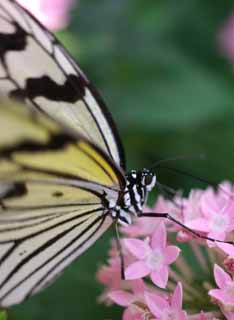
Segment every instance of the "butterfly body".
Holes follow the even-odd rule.
[[[131,170],[126,176],[126,186],[123,192],[124,193],[120,193],[120,197],[118,203],[113,205],[108,205],[113,219],[117,219],[122,224],[132,224],[132,216],[137,216],[139,212],[142,212],[144,206],[147,200],[148,193],[152,190],[156,183],[156,175],[149,170],[145,169],[141,171]]]

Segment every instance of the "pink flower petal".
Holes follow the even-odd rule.
[[[201,197],[201,207],[202,211],[205,215],[207,217],[211,216],[215,213],[219,212],[220,209],[217,203],[217,197],[212,188],[209,188],[205,191],[204,191]]]
[[[164,213],[168,212],[168,204],[167,200],[165,200],[163,196],[160,195],[157,199],[157,200],[153,209],[153,212],[160,213]],[[164,220],[159,218],[158,219],[160,222]],[[151,211],[152,213],[152,209],[148,209]]]
[[[164,222],[161,222],[153,234],[151,242],[151,245],[153,249],[157,248],[164,249],[166,245],[167,234],[165,224]]]
[[[211,232],[209,232],[207,236],[215,240],[219,240],[223,241],[225,240],[225,236],[226,236],[225,232],[221,232],[213,231]]]
[[[233,305],[234,303],[234,296],[229,293],[230,292],[225,292],[224,290],[220,289],[213,289],[209,291],[209,295],[210,295],[216,299],[220,301],[225,305]]]
[[[134,293],[135,294],[139,295],[144,293],[145,289],[146,291],[146,286],[143,280],[142,279],[138,279],[136,280],[132,280],[130,285],[131,285],[132,290]]]
[[[162,314],[163,309],[167,308],[168,306],[168,305],[167,301],[158,295],[153,293],[146,292],[145,295],[145,299],[148,306],[150,310],[156,318],[160,318]]]
[[[149,246],[143,241],[138,239],[128,238],[126,239],[124,239],[123,242],[125,246],[136,258],[140,259],[144,259],[144,258],[146,254],[149,249]]]
[[[126,292],[122,290],[114,290],[116,291],[111,291],[108,295],[111,300],[117,304],[124,307],[129,306],[132,302],[134,298],[134,295],[130,293]]]
[[[130,308],[128,308],[124,310],[122,319],[125,320],[132,320],[133,318],[132,319],[132,314]]]
[[[225,287],[226,285],[227,287],[228,282],[232,281],[231,280],[231,277],[220,267],[216,264],[215,263],[214,270],[214,274],[215,280],[219,288],[221,288],[221,289]]]
[[[174,262],[177,258],[178,257],[181,250],[176,246],[167,246],[165,250],[165,254],[164,258],[165,264],[169,265],[170,264]]]
[[[227,320],[234,320],[234,313],[233,312],[229,312],[222,310],[222,311],[225,316]]]
[[[201,218],[197,218],[199,219],[195,219],[190,221],[186,223],[186,227],[187,226],[192,229],[195,230],[203,232],[208,232],[210,228],[209,229],[209,224],[207,219]]]
[[[185,311],[180,311],[179,314],[179,318],[177,319],[182,320],[187,320],[188,319],[187,314]]]
[[[123,316],[122,319],[125,320],[142,320],[142,317],[140,313],[136,314],[136,312],[133,312],[132,308],[130,307],[128,307],[128,308],[124,310]]]
[[[182,286],[180,282],[179,282],[176,287],[173,294],[171,299],[171,303],[172,307],[176,309],[177,310],[183,309],[182,308]]]
[[[208,294],[213,297],[220,301],[223,301],[223,297],[222,290],[218,289],[212,289],[210,290],[209,290]]]
[[[227,254],[230,256],[234,256],[234,246],[232,244],[220,243],[216,243],[217,246]]]
[[[127,280],[139,279],[140,278],[144,277],[150,273],[150,271],[146,264],[142,261],[137,261],[139,262],[135,262],[129,265],[125,271],[125,276]]]
[[[154,284],[161,288],[165,288],[167,284],[168,280],[169,273],[168,271],[168,267],[164,266],[158,271],[152,271],[150,274],[150,276]]]

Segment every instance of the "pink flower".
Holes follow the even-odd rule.
[[[191,190],[188,199],[184,199],[183,202],[183,209],[181,219],[181,221],[183,224],[188,226],[190,222],[199,218],[202,217],[202,212],[200,206],[200,201],[203,191],[204,190]],[[181,242],[186,242],[191,239],[195,237],[194,236],[191,232],[187,231],[181,227],[180,226],[180,230],[177,234],[177,240]]]
[[[230,312],[223,310],[222,311],[225,316],[227,320],[234,320],[234,313],[232,312]]]
[[[186,206],[187,201],[188,200],[184,198],[178,193],[173,199],[173,201],[167,200],[167,204],[168,212],[172,217],[182,223],[184,223],[184,210]],[[167,224],[168,225],[169,223],[168,230],[172,232],[175,231],[185,230],[181,228],[182,227],[174,223],[169,221]]]
[[[98,281],[106,286],[110,288],[119,288],[120,286],[121,280],[120,263],[120,259],[118,256],[117,258],[113,258],[109,259],[109,265],[107,266],[105,265],[100,268],[96,276]]]
[[[232,63],[234,62],[234,13],[231,13],[226,19],[220,29],[218,33],[218,44],[220,52],[224,57],[226,57],[229,62]]]
[[[179,254],[180,250],[177,246],[166,246],[166,237],[167,237],[165,225],[162,221],[152,236],[150,243],[137,239],[133,239],[129,238],[124,240],[124,245],[139,261],[131,263],[127,268],[125,272],[126,279],[132,280],[144,277],[149,274],[154,284],[155,284],[161,288],[165,288],[167,284],[169,271],[168,270],[168,266],[176,260]]]
[[[207,265],[211,264],[222,259],[225,266],[229,273],[234,274],[234,245],[215,242],[216,246],[210,254],[206,241],[195,242],[192,235],[182,227],[164,219],[149,218],[135,219],[132,226],[120,229],[130,237],[122,240],[123,255],[125,262],[125,276],[128,281],[122,281],[120,277],[121,272],[117,248],[114,244],[109,252],[109,267],[99,273],[99,280],[107,287],[105,301],[109,300],[124,307],[123,320],[140,320],[144,319],[161,320],[212,320],[220,317],[222,313],[229,320],[234,320],[234,278],[215,264],[214,272],[217,288],[210,290],[208,296],[207,291],[210,283],[204,282],[204,278],[207,274]],[[171,202],[161,197],[157,202],[155,208],[145,210],[155,212],[167,212],[178,221],[195,230],[213,238],[232,240],[234,228],[234,184],[224,181],[215,192],[211,187],[204,190],[191,190],[188,198],[183,198],[178,194]],[[169,233],[168,236],[173,236],[172,232],[177,232],[176,241],[187,241],[199,266],[199,272],[204,273],[204,277],[196,277],[197,270],[190,260],[186,258],[186,253],[175,262],[176,268],[171,270],[168,266],[177,259],[180,251],[178,247],[167,245],[167,239],[166,226]],[[183,281],[186,290],[185,301],[188,307],[188,315],[182,308],[182,288],[178,281]],[[176,282],[177,286],[172,297],[162,293],[161,288],[166,288],[167,282],[169,290]],[[219,306],[220,310],[215,306],[208,312],[201,311],[210,301],[210,295],[215,303]],[[134,287],[144,276],[149,276],[152,281],[147,280],[138,292]],[[168,282],[169,269],[170,269],[170,281]],[[159,287],[152,287],[153,282]],[[148,237],[143,241],[140,237]],[[194,287],[194,280],[198,282]]]
[[[142,314],[145,310],[137,306],[139,306],[144,304],[144,292],[146,289],[145,285],[143,281],[144,280],[138,279],[140,280],[131,281],[131,286],[132,292],[128,292],[123,290],[112,290],[108,295],[109,298],[118,305],[119,305],[126,308],[124,311],[123,316],[123,320],[141,320],[142,318]]]
[[[145,293],[145,299],[148,306],[150,310],[155,317],[156,319],[171,320],[186,320],[187,318],[186,312],[182,310],[182,287],[180,283],[178,283],[170,300],[166,299],[156,294],[152,293]]]
[[[151,236],[162,220],[162,218],[152,217],[153,218],[147,217],[137,218],[134,224],[122,228],[121,231],[125,234],[131,237],[147,236]],[[159,196],[153,209],[148,207],[144,209],[144,212],[149,212],[164,213],[168,212],[167,202],[163,197]]]
[[[186,224],[191,228],[203,232],[207,233],[207,236],[211,238],[221,240],[225,240],[226,234],[234,229],[233,211],[234,207],[234,202],[229,199],[227,199],[221,191],[216,194],[212,188],[207,188],[209,189],[205,190],[201,197],[201,209],[203,213],[203,217],[198,218],[191,221]]]
[[[214,275],[217,286],[218,285],[219,289],[213,289],[209,291],[209,295],[216,299],[221,307],[221,309],[227,312],[232,312],[234,316],[234,279],[220,267],[219,266],[215,264],[214,269]]]
[[[186,202],[186,205],[184,211],[184,224],[186,224],[191,221],[199,218],[203,215],[202,214],[200,203],[201,198],[204,191],[199,189],[198,190],[194,189],[196,190],[191,190],[191,193],[190,191],[189,196]]]
[[[57,30],[63,28],[68,24],[69,18],[69,10],[74,6],[74,0],[17,0],[20,4],[28,10],[46,27],[51,30]]]
[[[223,182],[219,184],[218,189],[218,196],[219,194],[220,198],[223,198],[223,201],[227,201],[225,203],[228,201],[232,202],[233,201],[234,193],[234,185],[228,181],[223,181]]]

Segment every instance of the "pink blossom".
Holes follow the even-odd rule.
[[[213,289],[209,291],[209,295],[216,299],[221,307],[221,309],[227,312],[232,312],[234,316],[234,279],[220,267],[216,264],[215,263],[214,270],[214,275],[216,283],[218,287],[218,289]]]
[[[204,191],[199,189],[197,190],[191,190],[189,194],[188,198],[186,202],[186,205],[184,209],[184,224],[186,224],[191,221],[199,218],[202,217],[202,212],[200,203],[202,195]]]
[[[223,310],[222,311],[225,316],[227,320],[234,320],[234,313],[232,312],[230,312]]]
[[[226,243],[216,243],[216,246],[229,256],[231,257],[234,256],[234,245]]]
[[[169,271],[168,266],[176,260],[179,254],[180,250],[177,246],[167,246],[166,241],[166,231],[165,224],[161,222],[152,237],[150,243],[147,240],[143,241],[142,240],[129,238],[124,240],[124,244],[127,249],[138,259],[138,261],[131,263],[127,268],[125,272],[126,279],[136,279],[144,277],[150,275],[152,282],[161,288],[165,288],[167,284],[168,280]]]
[[[121,262],[115,239],[113,239],[111,247],[108,253],[110,258],[108,260],[108,264],[101,266],[96,275],[97,280],[104,285],[106,289],[100,297],[99,301],[106,302],[104,303],[110,304],[109,293],[112,290],[126,289],[132,286],[131,281],[123,280],[121,277]],[[130,253],[126,254],[126,250],[122,245],[122,252],[124,256],[124,264],[125,268],[136,259]]]
[[[96,276],[98,281],[106,286],[110,288],[119,288],[120,286],[121,279],[120,264],[120,259],[118,256],[117,258],[113,258],[109,259],[109,263],[107,266],[105,265],[100,268]]]
[[[143,305],[144,303],[144,293],[146,289],[146,287],[143,281],[144,280],[139,279],[137,280],[131,281],[131,292],[126,291],[122,290],[114,290],[110,291],[108,295],[110,299],[118,305],[119,305],[126,308],[124,311],[123,316],[123,320],[141,320],[142,318],[142,314],[144,310],[137,306],[139,305]]]
[[[218,189],[218,193],[219,197],[223,198],[225,202],[226,201],[233,201],[234,197],[234,185],[228,181],[223,181],[223,182],[219,184]]]
[[[68,23],[69,19],[69,12],[74,5],[75,1],[73,0],[17,0],[20,4],[28,10],[45,26],[51,30],[58,30],[65,27]]]
[[[226,198],[222,192],[217,193],[216,194],[212,188],[208,188],[208,189],[204,191],[201,197],[201,209],[203,213],[203,217],[198,218],[191,221],[187,224],[189,227],[198,231],[206,233],[208,237],[215,239],[221,240],[225,240],[226,234],[234,229],[233,211],[234,207],[234,202]]]
[[[218,45],[220,53],[231,63],[233,63],[234,61],[234,14],[232,11],[229,16],[226,19],[220,29],[218,33]]]
[[[198,196],[198,192],[199,191],[195,190],[190,193],[190,195],[188,199],[182,197],[179,193],[174,197],[173,201],[171,201],[167,200],[166,205],[168,209],[167,213],[171,214],[169,215],[184,225],[193,218],[194,220],[198,215],[198,211],[199,204],[197,194]],[[185,242],[189,240],[194,237],[191,232],[190,232],[186,230],[181,226],[180,225],[170,221],[167,221],[167,227],[168,231],[173,232],[177,232],[177,236],[176,239],[180,242]],[[196,208],[195,210],[193,209]]]
[[[166,205],[167,203],[168,212],[173,218],[182,223],[184,223],[184,208],[186,207],[187,199],[184,198],[178,193],[173,199],[172,201],[169,200],[168,199]],[[182,230],[182,227],[172,222],[169,222],[168,225],[168,230],[172,232],[174,231],[178,231]]]
[[[106,285],[105,299],[120,305],[125,308],[122,320],[140,320],[144,319],[161,320],[211,320],[221,318],[221,313],[229,320],[234,320],[234,278],[227,273],[223,269],[216,265],[214,269],[215,279],[218,287],[211,290],[206,294],[210,284],[203,279],[207,274],[207,265],[211,264],[222,259],[225,266],[229,273],[234,274],[234,245],[216,242],[216,247],[204,255],[203,249],[209,250],[195,241],[190,241],[193,236],[181,226],[176,225],[166,219],[142,218],[134,221],[132,226],[120,229],[130,238],[122,239],[122,245],[125,264],[125,276],[127,280],[123,281],[120,277],[121,272],[117,248],[114,243],[109,253],[109,265],[99,273],[99,280]],[[204,190],[192,190],[186,199],[178,195],[171,201],[159,198],[154,209],[145,209],[149,212],[166,212],[180,222],[202,234],[218,239],[226,239],[231,240],[234,229],[234,184],[224,181],[215,192],[211,187]],[[186,258],[186,254],[176,261],[176,269],[170,270],[170,281],[168,281],[169,265],[175,261],[180,251],[178,247],[167,245],[167,238],[166,227],[170,235],[176,230],[177,234],[176,241],[187,241],[201,272],[205,272],[204,277],[196,277],[196,271],[190,260]],[[189,307],[188,314],[182,310],[182,288],[177,282],[181,279],[186,287],[185,301]],[[152,281],[145,282],[141,290],[137,292],[133,287],[144,276],[149,276]],[[172,288],[173,282],[178,284],[172,297],[162,293],[161,288],[165,288],[168,282],[168,289]],[[218,305],[220,310],[215,306],[207,312],[200,311],[210,302],[209,295],[213,299],[212,301]],[[192,286],[194,279],[198,282],[196,286]],[[160,288],[153,287],[152,282]],[[145,241],[140,238],[146,236]],[[206,241],[202,241],[203,246]]]
[[[203,190],[191,190],[190,195],[189,193],[188,199],[184,199],[183,202],[183,209],[182,213],[181,222],[185,225],[189,225],[191,221],[198,219],[202,217],[202,213],[200,205],[200,200],[203,193]],[[180,227],[181,230],[177,233],[177,240],[181,242],[186,242],[191,239],[195,236],[190,232]]]
[[[121,231],[125,234],[131,237],[147,236],[151,236],[162,220],[164,218],[150,217],[144,217],[140,218],[137,218],[134,224],[122,228]],[[167,201],[161,196],[159,196],[154,207],[152,208],[146,207],[143,212],[162,213],[166,213],[168,212]]]
[[[187,318],[186,312],[182,310],[182,287],[180,283],[178,283],[171,298],[169,300],[162,297],[157,294],[153,293],[145,293],[145,299],[148,306],[151,312],[155,317],[156,319],[171,320],[186,320]]]

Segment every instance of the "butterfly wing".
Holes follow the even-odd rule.
[[[112,223],[112,219],[109,215],[107,202],[112,201],[116,202],[125,182],[122,174],[112,161],[98,148],[85,139],[74,134],[63,132],[57,124],[40,114],[35,116],[26,106],[17,106],[0,102],[0,126],[7,122],[15,129],[5,130],[7,145],[5,139],[0,140],[0,307],[7,307],[21,302],[54,281],[67,265],[75,259],[93,243]]]
[[[0,7],[0,90],[2,94],[19,98],[31,103],[32,106],[43,111],[62,123],[70,127],[106,152],[116,163],[124,168],[125,164],[123,149],[117,132],[111,116],[100,96],[77,64],[55,37],[39,23],[36,19],[13,0],[1,0]]]

